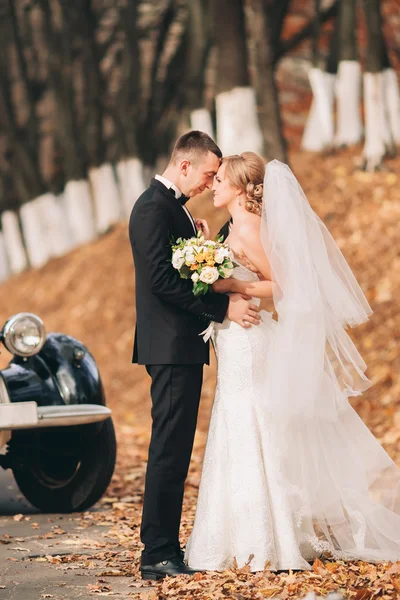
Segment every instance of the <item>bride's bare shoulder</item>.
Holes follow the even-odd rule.
[[[237,222],[237,233],[243,240],[247,240],[254,237],[259,238],[260,235],[261,219],[258,215],[249,212],[248,214],[247,214]]]

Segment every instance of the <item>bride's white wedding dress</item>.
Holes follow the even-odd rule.
[[[246,330],[227,319],[221,324],[215,324],[213,339],[218,364],[216,392],[205,454],[194,527],[187,545],[185,557],[190,567],[209,570],[223,570],[237,564],[240,568],[249,562],[252,571],[271,569],[308,569],[314,557],[326,551],[337,559],[360,559],[368,561],[400,561],[400,471],[352,408],[344,394],[336,416],[307,418],[282,418],[268,394],[275,335],[278,325],[270,313],[261,310],[262,323]],[[234,278],[254,282],[258,276],[240,264],[234,271]],[[300,394],[302,383],[301,374],[297,383]]]

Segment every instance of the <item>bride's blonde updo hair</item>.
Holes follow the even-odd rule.
[[[261,217],[262,211],[263,185],[265,171],[265,161],[257,154],[253,152],[243,152],[242,154],[229,156],[223,158],[222,163],[226,165],[225,177],[227,177],[231,184],[246,194],[245,209]]]

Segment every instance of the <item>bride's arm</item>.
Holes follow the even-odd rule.
[[[264,280],[256,282],[250,282],[237,280],[232,278],[221,279],[213,284],[213,291],[220,293],[237,293],[253,297],[262,298],[269,298],[273,296],[273,282],[269,280]]]

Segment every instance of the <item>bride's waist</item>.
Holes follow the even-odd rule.
[[[237,330],[242,330],[243,332],[247,332],[252,329],[257,329],[258,325],[251,328],[245,328],[238,324],[232,321],[226,317],[222,323],[214,323],[214,328],[216,332],[228,330],[232,329]],[[273,313],[263,309],[258,313],[261,317],[261,323],[266,323],[270,324],[275,322],[273,318]]]

